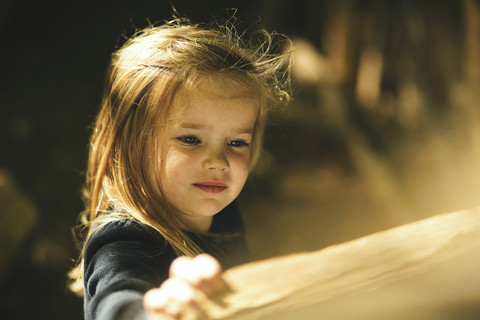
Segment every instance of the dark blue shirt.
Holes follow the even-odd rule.
[[[155,287],[159,287],[162,282],[168,278],[169,266],[176,256],[172,248],[155,229],[139,222],[126,219],[120,219],[106,224],[90,236],[85,246],[84,283],[84,302],[85,320],[127,319],[131,320],[146,319],[143,307],[143,296],[145,292]],[[210,235],[199,235],[191,233],[187,233],[191,238],[202,250],[218,259],[223,268],[227,269],[235,265],[248,262],[250,258],[244,235],[244,225],[235,202],[214,216],[212,225],[209,231]]]

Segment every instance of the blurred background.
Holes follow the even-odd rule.
[[[236,8],[240,27],[253,30],[264,27],[289,35],[296,46],[293,69],[295,93],[293,102],[272,112],[266,137],[263,157],[240,198],[240,203],[247,225],[249,242],[255,257],[260,259],[299,251],[314,250],[438,214],[480,205],[480,0],[421,1],[325,0],[188,1],[176,0],[174,4],[179,13],[198,23],[227,16]],[[82,208],[80,192],[85,168],[89,128],[100,103],[104,75],[111,52],[138,28],[170,18],[172,13],[170,1],[61,1],[3,0],[0,5],[1,40],[0,117],[0,270],[0,318],[5,319],[83,319],[82,301],[66,290],[66,274],[77,255],[71,231]],[[480,307],[476,303],[462,319],[480,317]]]

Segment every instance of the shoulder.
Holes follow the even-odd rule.
[[[119,219],[95,226],[93,230],[89,236],[85,245],[85,260],[88,261],[100,250],[104,247],[129,250],[130,249],[140,249],[144,251],[148,250],[153,251],[164,251],[167,246],[167,242],[161,234],[153,228],[145,224],[128,219]]]
[[[151,227],[147,225],[137,221],[129,219],[118,219],[114,220],[94,226],[93,230],[89,238],[89,242],[93,239],[114,239],[119,237],[124,238],[143,238],[147,239],[156,238],[163,238],[158,231]]]
[[[151,227],[136,221],[125,219],[119,219],[96,225],[90,235],[85,245],[84,252],[84,298],[86,319],[118,319],[117,315],[129,311],[131,306],[141,314],[142,294],[154,287],[158,287],[168,276],[168,268],[175,255],[161,234]],[[108,313],[110,315],[102,317]]]
[[[175,255],[173,251],[161,234],[151,227],[136,221],[125,219],[111,221],[96,227],[87,240],[84,250],[84,280],[85,288],[90,296],[104,289],[100,284],[109,283],[114,289],[130,289],[145,291],[149,288],[159,285],[168,275],[168,268]]]

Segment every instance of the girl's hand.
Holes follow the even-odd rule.
[[[192,258],[184,256],[178,258],[173,261],[170,267],[170,278],[163,282],[159,288],[149,290],[144,296],[143,303],[149,320],[170,319],[204,319],[206,316],[198,300],[206,299],[210,298],[216,292],[227,288],[221,277],[222,270],[218,260],[207,254],[202,254]]]

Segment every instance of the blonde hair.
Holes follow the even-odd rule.
[[[158,147],[163,127],[168,121],[176,94],[181,87],[196,81],[203,75],[220,76],[242,86],[256,95],[260,106],[253,137],[251,162],[253,166],[259,156],[268,107],[278,100],[289,100],[289,68],[292,49],[287,38],[288,47],[286,51],[274,46],[274,34],[262,31],[259,43],[246,45],[231,25],[212,27],[192,24],[184,20],[177,19],[161,26],[147,28],[138,32],[113,54],[106,81],[103,100],[91,137],[84,193],[86,208],[81,215],[83,230],[91,234],[93,223],[96,227],[117,217],[106,213],[120,211],[124,217],[142,222],[155,228],[166,240],[178,255],[196,256],[201,251],[180,228],[176,216],[169,213],[172,209],[161,190],[157,166],[159,154]],[[78,264],[70,273],[72,291],[83,294],[83,249]]]

